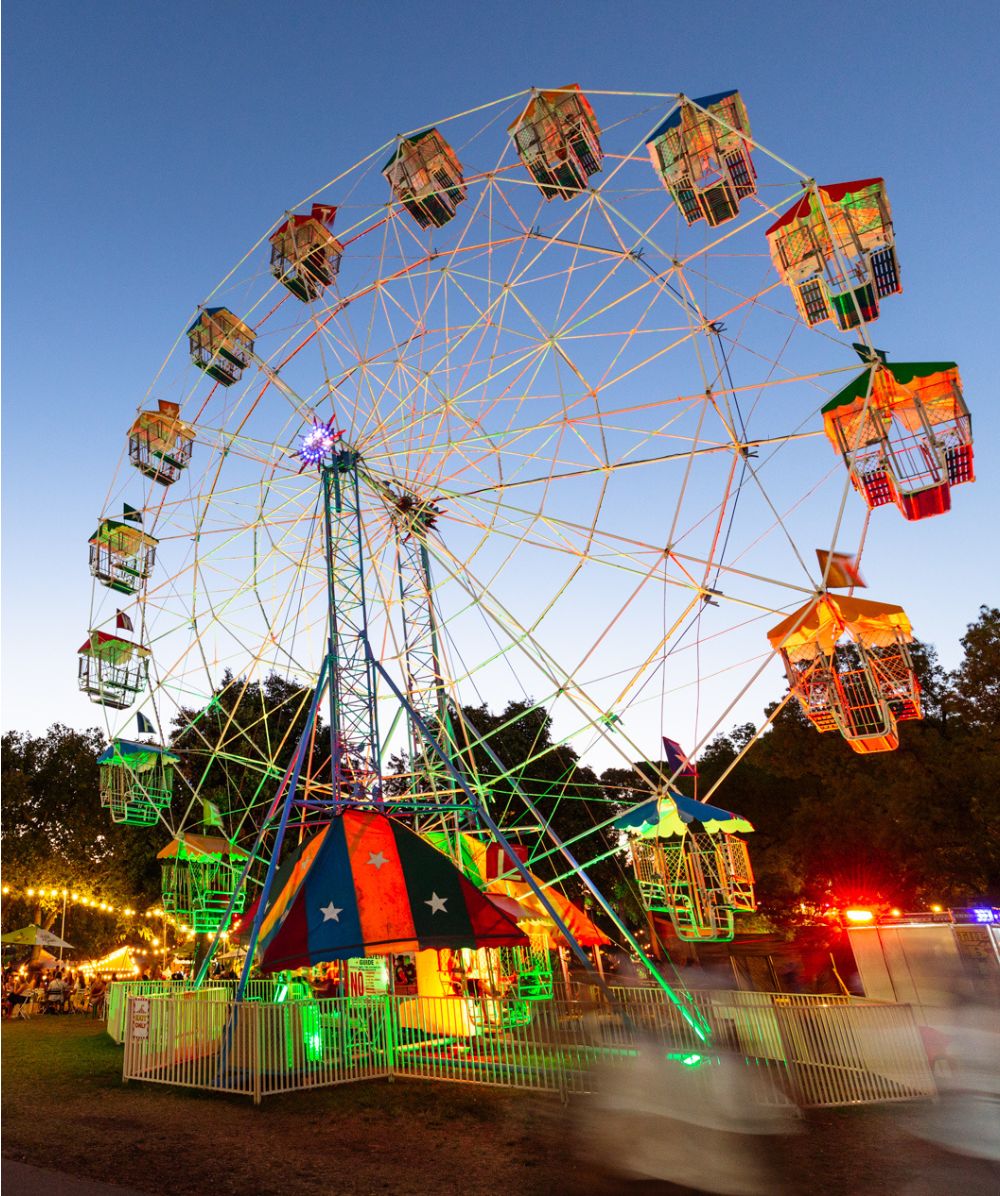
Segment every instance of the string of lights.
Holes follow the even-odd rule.
[[[4,884],[1,889],[3,897],[21,897],[28,900],[43,902],[47,901],[62,905],[82,907],[91,911],[131,918],[159,919],[180,934],[192,940],[195,932],[189,925],[176,919],[160,906],[152,906],[143,911],[131,906],[109,901],[62,886],[43,885],[20,887]],[[158,944],[158,939],[153,939],[154,944]]]
[[[3,883],[2,888],[3,897],[23,897],[30,900],[55,902],[59,904],[65,899],[68,905],[85,907],[98,912],[119,914],[126,917],[139,916],[139,911],[131,906],[109,901],[62,886],[41,885],[21,888]],[[150,910],[143,916],[150,916],[154,911]]]

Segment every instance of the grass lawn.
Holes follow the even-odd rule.
[[[375,1081],[268,1098],[256,1109],[248,1099],[121,1081],[122,1052],[106,1035],[103,1023],[80,1017],[39,1017],[30,1022],[3,1023],[3,1156],[153,1193],[258,1196],[389,1193],[395,1196],[564,1196],[687,1192],[671,1184],[629,1181],[591,1169],[577,1147],[573,1116],[556,1099],[452,1083]],[[906,1107],[825,1111],[805,1118],[803,1132],[773,1142],[781,1183],[776,1196],[805,1193],[835,1196],[927,1196],[960,1191],[966,1196],[980,1189],[955,1172],[946,1187],[928,1186],[929,1176],[947,1174],[953,1160],[905,1133]],[[627,1127],[623,1126],[622,1151],[627,1152]]]
[[[122,1050],[107,1037],[103,1023],[80,1017],[41,1017],[3,1025],[3,1153],[6,1157],[155,1192],[290,1196],[333,1189],[339,1193],[546,1193],[589,1190],[559,1146],[566,1120],[558,1101],[456,1084],[378,1081],[268,1098],[256,1109],[248,1099],[121,1081]]]

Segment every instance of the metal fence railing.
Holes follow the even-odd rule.
[[[121,1045],[125,1032],[126,1004],[129,996],[149,996],[190,992],[195,987],[192,981],[169,980],[131,980],[113,982],[108,985],[105,1003],[105,1017],[107,1024],[107,1032],[114,1041]],[[281,982],[270,978],[253,978],[248,981],[245,997],[247,1001],[273,1001],[282,987]],[[230,998],[235,995],[237,981],[211,980],[204,983],[201,988],[221,993]]]
[[[935,1096],[936,1088],[919,1024],[911,1007],[837,994],[820,995],[710,990],[687,993],[687,1001],[701,1012],[712,1028],[712,1049],[739,1055],[763,1070],[803,1108],[916,1099]],[[652,987],[611,988],[611,997],[641,1025],[646,1010],[663,1004],[666,995]]]
[[[124,1038],[127,1000],[129,996],[151,996],[173,991],[187,990],[191,988],[190,983],[168,981],[134,980],[108,983],[105,999],[105,1019],[107,1023],[107,1032],[114,1041],[121,1044]]]
[[[592,1091],[601,1072],[649,1050],[680,1065],[712,1067],[720,1058],[744,1060],[754,1101],[815,1107],[925,1098],[936,1090],[919,1031],[909,1007],[841,997],[710,991],[690,994],[690,1001],[712,1029],[707,1043],[667,995],[647,988],[613,990],[614,999],[524,1001],[455,997],[392,997],[266,1000],[288,989],[263,980],[251,1001],[234,1002],[231,983],[193,991],[180,983],[129,982],[121,1035],[125,1044],[124,1078],[261,1096],[359,1080],[392,1076],[486,1084],[567,1095]]]
[[[342,998],[276,1003],[232,1001],[223,990],[204,990],[129,998],[127,1008],[123,1078],[248,1095],[259,1101],[263,1095],[389,1076],[389,1024],[382,998]]]
[[[774,1011],[790,1076],[797,1102],[806,1108],[907,1100],[936,1095],[936,1086],[920,1032],[909,1006],[873,1003],[810,1005],[798,1003],[775,1004]]]

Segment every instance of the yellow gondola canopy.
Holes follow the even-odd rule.
[[[97,763],[101,765],[124,766],[135,772],[145,772],[154,768],[159,764],[172,765],[179,763],[180,757],[164,747],[151,743],[121,739],[116,739],[97,756]]]
[[[618,817],[614,823],[616,829],[636,834],[642,839],[666,839],[682,837],[692,830],[703,831],[711,835],[721,832],[728,834],[754,832],[752,822],[740,814],[673,792],[664,792]]]
[[[144,433],[153,438],[161,439],[165,447],[172,447],[177,439],[194,439],[194,429],[179,418],[180,407],[177,403],[160,399],[157,410],[144,410],[138,414],[129,431],[130,436]]]
[[[822,409],[827,436],[835,438],[834,426],[860,413],[868,402],[870,408],[890,414],[910,431],[921,431],[922,424],[914,406],[914,399],[918,397],[933,424],[938,407],[945,406],[944,418],[953,418],[955,411],[955,395],[961,393],[961,383],[956,362],[923,362],[919,363],[879,363],[859,374],[850,384],[835,395]]]
[[[169,859],[173,858],[193,860],[223,857],[244,859],[249,858],[246,851],[220,836],[191,833],[172,840],[156,854],[158,859]]]
[[[158,545],[158,540],[134,525],[118,519],[105,517],[101,520],[97,529],[92,535],[89,542],[93,544],[112,544],[119,552],[135,554],[143,546],[154,547]]]
[[[858,598],[826,594],[810,601],[788,616],[767,633],[772,647],[784,651],[791,660],[810,659],[821,653],[830,655],[846,631],[857,642],[867,647],[887,646],[899,641],[912,642],[912,627],[903,609],[897,605]]]
[[[228,309],[224,307],[211,307],[204,309],[192,323],[187,330],[188,336],[197,331],[200,327],[204,327],[217,334],[226,337],[234,335],[241,337],[253,344],[256,336],[255,331]]]

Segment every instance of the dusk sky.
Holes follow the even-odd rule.
[[[959,638],[982,604],[1000,600],[995,525],[998,519],[996,365],[996,44],[1000,30],[995,3],[872,3],[839,9],[817,4],[730,4],[606,3],[469,5],[436,8],[399,3],[301,3],[289,8],[263,3],[57,3],[5,6],[3,72],[4,193],[3,728],[40,731],[55,721],[81,727],[103,723],[102,712],[76,692],[76,651],[86,634],[91,592],[86,546],[119,463],[126,427],[193,310],[279,215],[393,136],[532,86],[703,94],[739,87],[760,143],[826,182],[884,175],[891,198],[904,291],[886,304],[871,339],[898,361],[957,361],[973,420],[978,481],[956,490],[949,515],[908,525],[894,510],[873,516],[864,558],[870,596],[904,604],[919,637],[936,644],[949,668],[958,661]],[[777,668],[755,706],[784,688]],[[633,501],[646,502],[637,478]]]

